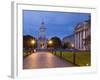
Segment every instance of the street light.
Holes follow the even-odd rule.
[[[53,53],[52,47],[53,41],[51,40],[49,40],[48,42],[49,46],[50,44],[51,50]]]
[[[51,41],[50,39],[48,43],[51,45],[53,43],[52,39]]]
[[[75,48],[74,44],[71,44],[73,52],[73,63],[76,64],[75,61],[76,63],[76,58],[75,60],[76,56],[76,55],[74,51],[74,46]]]
[[[71,44],[71,47],[74,48],[74,44]]]
[[[34,46],[36,42],[35,40],[31,40],[32,47],[33,46]],[[34,52],[36,52],[35,49]]]
[[[34,45],[35,44],[35,40],[32,40],[31,43],[32,44]]]

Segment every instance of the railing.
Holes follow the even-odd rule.
[[[71,50],[52,50],[52,53],[57,56],[61,58],[71,62],[72,63],[76,65],[83,66],[90,66],[91,64],[91,56],[90,51],[83,51],[75,50],[71,49],[73,50],[69,49]]]
[[[63,49],[36,49],[37,52],[41,51],[40,52],[44,51],[47,52],[45,51],[50,52],[53,54],[59,57],[60,58],[64,59],[76,65],[83,66],[90,66],[91,64],[91,56],[90,51],[83,51],[72,49],[65,49],[67,50]],[[24,56],[25,57],[32,54],[32,53],[36,53],[34,51],[34,49],[26,49],[28,50],[23,50],[23,53],[26,53],[22,55]]]

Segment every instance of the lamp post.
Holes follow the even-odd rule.
[[[48,43],[50,46],[52,51],[52,47],[53,41],[51,40],[49,40]]]
[[[70,45],[72,46],[73,52],[73,64],[76,64],[76,58],[75,60],[76,56],[76,55],[74,51],[74,44]]]
[[[34,45],[35,44],[35,40],[32,40],[31,43],[32,44]]]
[[[49,40],[49,41],[50,46],[53,42],[52,40]]]
[[[34,46],[36,42],[35,40],[31,40],[31,43],[33,47],[34,47]]]

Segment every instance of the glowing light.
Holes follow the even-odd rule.
[[[54,42],[51,40],[47,43],[52,44]]]
[[[72,47],[74,47],[74,44],[71,44]]]
[[[86,66],[89,66],[89,64],[86,64]]]
[[[32,40],[31,43],[34,44],[35,44],[35,40]]]

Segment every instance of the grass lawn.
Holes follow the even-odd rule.
[[[76,56],[75,57],[75,63],[80,66],[90,66],[91,64],[91,56],[90,52],[75,52]],[[69,61],[73,63],[73,52],[62,52],[62,58],[64,58],[64,59]],[[55,53],[55,52],[52,53],[56,55],[61,57],[61,56],[60,52],[56,52],[56,54]]]

